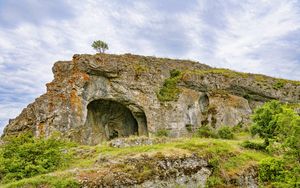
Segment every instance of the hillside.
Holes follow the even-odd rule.
[[[19,187],[41,187],[45,188],[64,187],[177,187],[295,187],[300,186],[300,115],[300,81],[295,81],[269,77],[262,75],[236,72],[226,69],[218,69],[193,61],[140,56],[129,54],[120,55],[104,54],[84,55],[74,55],[72,61],[57,61],[53,67],[54,80],[47,84],[47,92],[28,105],[18,117],[9,121],[1,138],[0,153],[0,187],[12,188]]]
[[[48,136],[57,131],[74,141],[85,144],[94,145],[115,137],[120,137],[132,135],[152,135],[161,129],[167,129],[172,137],[178,137],[187,135],[190,129],[195,130],[202,126],[207,125],[213,128],[218,128],[224,125],[230,126],[243,125],[247,126],[250,122],[249,116],[257,106],[261,105],[266,101],[274,99],[293,104],[300,103],[300,82],[274,78],[261,75],[241,73],[225,69],[215,69],[203,64],[192,61],[140,56],[128,54],[123,55],[97,54],[95,55],[74,55],[72,61],[60,61],[55,63],[53,68],[54,80],[47,84],[47,92],[25,108],[19,116],[9,122],[4,131],[4,136],[17,134],[26,130],[32,132],[37,136]]]
[[[270,156],[264,152],[246,149],[241,146],[242,141],[248,138],[247,134],[242,133],[234,140],[229,140],[202,138],[192,138],[170,139],[163,137],[157,137],[152,139],[133,137],[95,146],[72,146],[68,148],[69,152],[73,153],[74,157],[68,167],[62,168],[55,172],[48,174],[27,179],[4,185],[2,187],[52,187],[72,185],[71,187],[118,187],[122,186],[149,187],[162,187],[167,185],[167,187],[200,187],[206,184],[210,187],[230,185],[234,186],[257,187],[257,166],[259,161]],[[120,142],[130,143],[137,146],[130,146],[118,148],[115,144]],[[154,143],[149,144],[142,145],[147,139]],[[256,143],[262,140],[256,139]]]

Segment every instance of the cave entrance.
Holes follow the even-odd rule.
[[[109,100],[104,100],[101,99],[90,102],[87,107],[88,111],[87,115],[86,126],[92,128],[92,133],[93,137],[99,137],[95,140],[101,139],[99,140],[110,140],[119,137],[127,137],[131,135],[147,135],[146,117],[144,113],[138,112],[133,114],[126,106],[118,102]]]

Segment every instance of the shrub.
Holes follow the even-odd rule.
[[[274,158],[267,158],[260,161],[259,166],[259,179],[261,182],[278,181],[282,181],[284,176],[284,164],[283,160]]]
[[[211,165],[211,167],[214,173],[215,172],[218,170],[219,170],[220,166],[220,158],[218,156],[214,156],[216,157],[211,157],[213,158],[209,159],[208,163],[210,167]]]
[[[227,126],[223,127],[218,130],[218,136],[223,139],[232,139],[234,138],[234,134],[233,133],[232,128],[231,128]]]
[[[70,157],[65,150],[66,145],[61,141],[52,138],[48,139],[38,139],[33,137],[32,134],[24,134],[17,137],[12,137],[7,139],[5,144],[2,146],[0,156],[0,173],[2,177],[3,182],[6,182],[14,180],[18,180],[53,171],[67,164],[67,161],[69,161]]]
[[[289,158],[293,160],[297,160],[299,163],[300,161],[300,117],[294,110],[284,107],[284,108],[283,112],[279,114],[274,118],[276,123],[278,127],[278,134],[276,138],[276,141],[282,143],[283,148],[286,152],[285,155]]]
[[[179,96],[180,90],[177,86],[177,84],[179,81],[181,77],[181,72],[178,70],[171,70],[170,73],[170,78],[167,78],[164,82],[163,86],[158,93],[157,96],[160,101],[172,101],[177,100]]]
[[[231,128],[234,133],[249,132],[249,127],[242,122],[239,122],[239,123]]]
[[[276,132],[276,131],[278,127],[275,120],[275,116],[281,113],[282,113],[283,109],[282,105],[277,101],[272,101],[266,103],[261,107],[256,110],[255,111],[252,117],[254,124],[251,128],[251,132],[253,136],[254,135],[258,134],[261,138],[265,139],[266,146],[270,145],[269,144],[269,140],[275,138],[278,132]]]
[[[273,84],[273,88],[277,90],[278,89],[283,88],[285,84],[283,81],[280,80],[278,81],[277,82]]]
[[[177,77],[181,75],[181,71],[177,70],[178,69],[174,69],[170,71],[170,77],[172,78]]]
[[[135,64],[134,66],[135,76],[135,80],[138,80],[140,76],[144,73],[148,71],[148,67],[147,67],[144,65],[139,64]]]
[[[267,183],[272,185],[272,187],[299,187],[300,185],[300,170],[299,163],[294,163],[290,164],[290,162],[284,160],[271,157],[261,160],[259,163],[258,176],[260,183]]]
[[[219,137],[217,135],[210,127],[206,126],[201,126],[203,127],[198,128],[196,134],[196,136],[200,137],[209,138],[215,138]]]
[[[266,147],[264,143],[258,143],[250,142],[248,139],[246,142],[245,140],[242,144],[241,143],[242,147],[249,149],[262,150],[264,150]]]
[[[225,187],[225,186],[221,178],[220,177],[210,176],[207,180],[206,185],[205,183],[205,188],[210,188],[221,187]]]
[[[251,131],[252,135],[258,134],[260,137],[265,139],[265,147],[272,149],[272,146],[268,147],[271,143],[275,143],[277,147],[281,147],[283,152],[285,150],[285,155],[290,158],[294,160],[298,160],[300,163],[300,138],[299,140],[300,134],[300,116],[292,109],[289,106],[280,104],[278,101],[273,101],[266,103],[261,107],[256,110],[253,116],[254,125],[252,126]]]
[[[165,129],[161,129],[157,130],[157,131],[155,135],[158,137],[167,137],[169,135],[169,131]]]
[[[187,131],[191,133],[193,131],[193,127],[195,127],[191,124],[186,124],[185,126]]]

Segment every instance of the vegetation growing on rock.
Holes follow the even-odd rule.
[[[260,74],[255,74],[239,72],[230,70],[231,69],[213,68],[212,69],[202,70],[189,71],[185,72],[188,74],[205,75],[213,74],[220,75],[230,78],[253,78],[255,81],[263,83],[264,82],[273,82],[273,87],[277,89],[283,88],[282,87],[286,84],[291,84],[299,86],[300,85],[300,81],[290,80],[279,78],[271,78],[271,77]]]
[[[229,126],[225,126],[223,127],[218,130],[218,134],[220,138],[225,139],[232,139],[234,138],[234,134],[232,128],[228,127]]]
[[[234,129],[228,126],[224,126],[218,129],[217,130],[212,128],[208,126],[202,126],[196,130],[195,136],[205,138],[213,138],[230,139],[234,139]]]
[[[165,129],[160,129],[156,131],[155,135],[158,137],[167,137],[169,135],[169,131]]]
[[[208,138],[216,138],[218,137],[214,130],[208,126],[203,126],[199,128],[198,128],[195,135],[199,137]]]
[[[170,77],[165,80],[163,84],[163,86],[160,90],[157,95],[159,100],[162,101],[172,101],[177,100],[179,96],[180,90],[177,85],[180,80],[182,76],[182,74],[179,70],[175,70],[175,69],[170,71]]]

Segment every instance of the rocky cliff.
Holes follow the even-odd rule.
[[[300,103],[300,82],[273,78],[262,75],[250,74],[236,72],[225,69],[215,69],[201,63],[184,60],[176,60],[164,58],[147,57],[128,54],[122,55],[98,54],[94,55],[74,55],[72,61],[58,61],[53,66],[54,80],[47,84],[47,92],[25,108],[17,118],[10,120],[4,131],[3,136],[11,135],[26,131],[31,131],[37,136],[48,136],[59,131],[63,136],[84,144],[96,144],[117,137],[122,137],[132,135],[150,135],[155,133],[159,130],[167,130],[171,136],[176,137],[186,135],[194,131],[200,126],[207,125],[212,127],[244,125],[249,124],[249,116],[255,107],[268,100],[275,99],[290,103]]]

